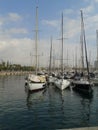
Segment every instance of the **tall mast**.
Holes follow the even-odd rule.
[[[97,49],[97,63],[98,61],[98,30],[96,30],[96,37]]]
[[[68,48],[67,51],[67,69],[69,65],[68,62],[69,57],[68,52]]]
[[[36,67],[35,65],[36,69],[36,74],[37,76],[38,63],[38,53],[37,55],[38,51],[38,7],[36,7],[36,23],[35,36],[36,34],[35,39],[35,45],[36,55],[35,53],[36,57]]]
[[[81,50],[81,62],[82,72],[84,68],[84,60],[83,47],[83,25],[84,27],[83,22],[83,15],[81,10],[81,33],[80,38]]]
[[[83,28],[83,38],[85,50],[86,63],[87,67],[88,79],[89,80],[90,79],[89,74],[89,67],[88,63],[87,50],[86,44],[85,31],[84,27],[83,14],[82,9],[81,11],[81,15]]]
[[[52,61],[51,63],[52,59],[52,36],[51,38],[51,43],[50,52],[50,56],[49,69],[49,73],[51,73],[51,65]]]
[[[77,71],[77,48],[76,46],[75,55],[75,63],[76,73]]]
[[[61,37],[62,41],[62,51],[61,54],[62,52],[61,57],[61,67],[62,71],[61,69],[63,75],[63,12],[62,14],[62,19],[61,24],[62,22],[61,26],[62,32],[62,39]]]

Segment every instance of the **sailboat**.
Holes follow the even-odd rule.
[[[60,89],[60,90],[64,90],[65,88],[69,87],[70,83],[71,82],[67,79],[64,79],[63,65],[63,38],[64,40],[63,35],[63,12],[62,15],[62,39],[61,37],[62,41],[62,50],[61,63],[61,69],[62,73],[61,71],[61,76],[55,79],[54,83],[56,87]]]
[[[81,42],[82,56],[81,55],[82,63],[82,71],[80,80],[76,80],[75,82],[75,80],[73,81],[74,87],[73,89],[77,91],[85,94],[89,94],[92,93],[93,89],[92,88],[93,83],[90,81],[89,70],[88,60],[87,53],[86,40],[85,36],[85,32],[83,18],[83,13],[81,9]],[[85,52],[86,66],[87,72],[87,76],[84,75],[84,60],[83,51],[83,47],[84,45]]]
[[[29,90],[32,91],[36,91],[41,90],[45,88],[46,80],[46,79],[45,75],[37,75],[38,71],[38,7],[36,7],[36,27],[35,31],[36,35],[35,41],[35,45],[36,55],[35,53],[36,59],[36,63],[35,67],[36,69],[35,74],[29,74],[28,78],[26,80],[27,85]]]

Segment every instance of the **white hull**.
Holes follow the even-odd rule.
[[[45,83],[35,83],[29,82],[28,85],[28,89],[31,91],[35,91],[40,90],[45,88]]]
[[[56,79],[54,83],[56,87],[60,89],[61,90],[63,90],[67,88],[68,86],[69,88],[70,83],[71,82],[65,79]]]

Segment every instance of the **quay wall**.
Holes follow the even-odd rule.
[[[19,75],[25,75],[33,72],[25,71],[0,71],[0,76],[6,76]]]
[[[58,129],[61,130],[98,130],[98,129],[97,125],[96,127],[87,127],[81,128],[77,128],[65,129]]]

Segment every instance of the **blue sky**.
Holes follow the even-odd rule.
[[[64,58],[66,59],[67,52],[68,52],[69,60],[70,58],[69,64],[74,64],[73,62],[73,58],[77,49],[78,57],[79,60],[80,56],[80,9],[82,9],[83,10],[86,35],[88,49],[88,53],[92,53],[89,55],[93,58],[89,59],[91,60],[92,64],[96,58],[96,31],[98,28],[98,0],[0,0],[0,59],[2,62],[2,60],[6,61],[8,60],[12,63],[17,63],[27,65],[34,64],[34,56],[33,56],[35,52],[34,50],[35,40],[34,41],[35,33],[34,34],[35,26],[35,20],[36,6],[38,6],[38,12],[39,34],[39,55],[44,54],[40,58],[40,65],[48,65],[49,61],[50,38],[52,35],[53,39],[53,43],[54,51],[56,58],[60,56],[60,41],[56,40],[61,37],[61,14],[63,11],[64,17],[64,37],[68,38],[64,41]],[[31,52],[32,56],[31,58],[30,54]],[[66,60],[65,63],[66,65]]]

